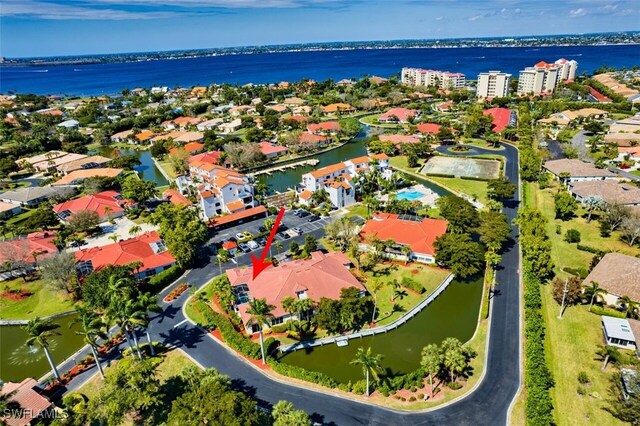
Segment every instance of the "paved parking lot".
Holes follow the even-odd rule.
[[[282,243],[283,247],[281,251],[283,253],[288,250],[291,241],[295,241],[302,246],[306,235],[313,235],[317,240],[325,235],[324,229],[326,225],[337,217],[341,216],[340,213],[331,217],[323,218],[314,222],[308,222],[309,217],[301,218],[294,215],[292,211],[286,211],[282,221],[287,226],[288,230],[298,227],[304,232],[300,235],[297,235],[286,239],[276,234],[274,242],[278,241]],[[238,233],[242,233],[247,231],[254,235],[259,233],[258,228],[264,224],[265,217],[219,231],[216,234],[209,242],[209,244],[214,244],[234,236]],[[244,253],[239,250],[231,261],[240,266],[251,265],[250,254],[254,253],[257,257],[262,251],[263,247],[259,247],[250,253]],[[271,251],[273,255],[278,255],[276,249],[272,246]],[[275,214],[268,217],[275,219]]]

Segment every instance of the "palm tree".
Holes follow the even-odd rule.
[[[629,296],[623,295],[618,299],[617,304],[625,312],[627,317],[633,317],[638,309],[639,304],[633,301]]]
[[[422,349],[421,357],[421,366],[429,376],[430,382],[431,396],[433,396],[433,375],[437,374],[441,371],[442,365],[444,361],[444,356],[441,349],[435,344],[429,344]]]
[[[602,368],[603,372],[606,368],[609,362],[616,363],[618,362],[621,356],[620,352],[617,348],[607,345],[598,346],[598,350],[596,352],[599,358],[603,360],[603,364]]]
[[[386,284],[382,281],[378,280],[374,280],[373,282],[367,289],[373,298],[374,302],[374,307],[371,321],[372,323],[375,321],[377,305],[377,292],[382,289],[382,287]]]
[[[271,313],[276,307],[267,303],[266,298],[261,299],[255,299],[249,302],[249,306],[245,312],[250,313],[250,317],[246,324],[250,325],[257,324],[259,329],[259,334],[261,350],[262,360],[263,365],[266,364],[265,355],[263,336],[263,326],[269,326],[274,318],[273,314]]]
[[[359,347],[355,358],[349,363],[353,365],[361,364],[366,380],[366,396],[369,397],[369,386],[370,374],[376,382],[380,379],[378,373],[384,372],[381,365],[380,366],[383,356],[379,354],[372,354],[370,346],[366,351],[363,347]]]
[[[402,245],[401,250],[401,251],[405,256],[405,265],[407,264],[410,259],[410,254],[411,256],[412,251],[411,247],[408,245]]]
[[[129,235],[134,236],[138,236],[136,235],[142,231],[142,230],[141,226],[137,225],[133,225],[129,230]]]
[[[591,281],[591,286],[583,286],[583,291],[586,298],[590,299],[590,304],[589,311],[591,311],[593,304],[596,299],[604,300],[604,296],[608,293],[605,289],[601,288],[597,282]]]
[[[27,333],[28,337],[26,344],[30,346],[38,345],[42,348],[46,356],[55,377],[59,382],[61,379],[59,373],[49,351],[49,339],[52,337],[61,334],[56,331],[60,326],[47,319],[42,320],[39,316],[34,319],[29,321],[23,328]]]
[[[283,247],[283,245],[280,241],[276,241],[274,244],[274,246],[278,252],[279,255]]]
[[[145,312],[139,307],[138,303],[131,299],[123,299],[116,301],[112,301],[112,306],[110,309],[109,316],[118,327],[123,331],[132,355],[135,348],[139,359],[143,359],[139,348],[137,338],[135,331],[135,326],[146,326],[148,319]]]
[[[147,312],[153,312],[158,313],[162,311],[162,308],[158,304],[157,296],[156,298],[149,293],[143,293],[138,299],[138,308],[144,312],[146,321],[144,328],[148,343],[149,347],[150,353],[154,357],[155,353],[149,333],[149,327],[150,319]]]
[[[89,345],[97,367],[101,377],[104,378],[104,375],[96,349],[98,346],[97,338],[107,339],[106,325],[98,315],[93,311],[79,305],[76,309],[79,317],[70,324],[70,326],[79,322],[81,325],[81,331],[76,331],[76,334],[82,335],[85,343]]]
[[[295,303],[296,305],[296,300],[291,296],[285,296],[287,297],[283,298],[281,303],[284,310],[286,312],[290,315],[291,315],[295,312],[296,308]],[[287,328],[290,329],[290,325],[292,322],[290,319],[287,323]]]

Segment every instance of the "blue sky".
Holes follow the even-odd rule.
[[[374,40],[556,34],[640,30],[640,0],[496,0],[492,1],[454,0],[150,0],[2,0],[0,7],[0,55],[7,57],[45,56],[146,51],[328,41]]]

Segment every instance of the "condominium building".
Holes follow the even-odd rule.
[[[518,95],[529,95],[552,94],[561,81],[574,80],[577,67],[577,62],[564,59],[560,59],[553,63],[547,63],[543,61],[538,62],[532,67],[528,67],[520,71],[518,83]]]
[[[355,203],[355,188],[353,181],[359,174],[369,169],[371,160],[377,160],[378,168],[386,179],[391,175],[391,169],[389,169],[389,157],[385,154],[378,154],[370,157],[366,156],[359,157],[339,163],[327,166],[303,175],[301,185],[302,191],[298,194],[301,204],[308,204],[311,200],[311,195],[316,191],[323,190],[327,192],[332,205],[339,208],[347,206]]]
[[[509,85],[511,74],[504,73],[499,71],[490,71],[481,73],[478,75],[477,90],[476,97],[483,98],[506,97],[508,94]]]
[[[414,86],[436,86],[442,89],[459,89],[465,87],[465,75],[461,73],[453,73],[446,71],[428,70],[417,68],[408,68],[406,67],[402,69],[401,76],[401,82],[404,84]]]

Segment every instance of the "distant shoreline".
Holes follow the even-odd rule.
[[[0,67],[50,66],[67,65],[91,65],[107,63],[132,63],[165,60],[189,59],[220,56],[325,51],[377,50],[418,49],[490,48],[541,48],[552,47],[640,45],[640,32],[612,33],[577,35],[483,38],[432,40],[404,40],[386,41],[291,44],[272,46],[254,46],[202,49],[192,49],[168,51],[110,54],[23,58],[6,58],[0,63]]]

